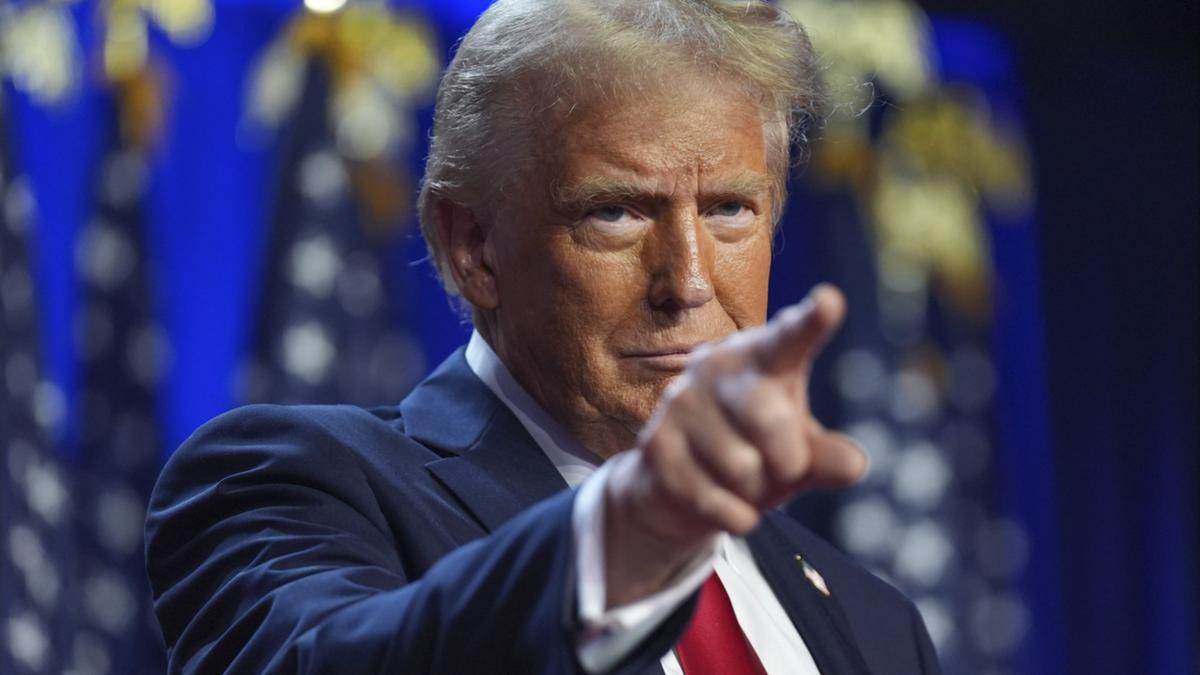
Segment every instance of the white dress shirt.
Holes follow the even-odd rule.
[[[603,485],[615,462],[629,460],[629,455],[617,455],[607,463],[581,445],[518,384],[488,344],[477,332],[473,332],[465,354],[468,365],[490,390],[511,410],[571,488],[580,488],[572,512],[579,616],[585,629],[577,652],[581,663],[589,673],[601,673],[616,665],[693,593],[714,570],[728,594],[738,624],[769,675],[815,675],[819,672],[804,642],[758,568],[745,540],[722,533],[715,537],[711,547],[686,566],[665,588],[647,598],[616,608],[605,607],[603,532]],[[660,660],[666,675],[682,675],[682,669],[673,650]]]

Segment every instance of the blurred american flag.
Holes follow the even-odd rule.
[[[164,338],[151,318],[139,212],[145,168],[138,154],[120,147],[114,122],[110,148],[97,175],[92,219],[85,225],[74,258],[85,299],[75,319],[76,346],[83,373],[81,440],[75,457],[57,451],[66,444],[57,432],[67,408],[61,391],[40,373],[37,306],[29,248],[36,234],[35,199],[5,142],[0,179],[3,201],[0,256],[2,349],[5,376],[0,437],[5,442],[0,552],[0,613],[4,620],[0,643],[0,673],[154,673],[163,671],[162,643],[151,610],[142,552],[142,531],[146,501],[158,469],[162,447],[155,423],[155,387],[169,362]]]

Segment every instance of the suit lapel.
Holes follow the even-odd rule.
[[[869,670],[859,650],[834,589],[830,595],[823,594],[804,572],[804,552],[795,549],[795,545],[782,532],[774,520],[786,517],[776,513],[768,513],[761,526],[747,538],[757,565],[805,642],[822,675],[866,675]]]
[[[565,481],[515,417],[472,372],[466,362],[463,349],[459,349],[401,403],[406,434],[446,456],[425,466],[449,491],[453,493],[488,532],[495,530],[522,510],[566,488]]]

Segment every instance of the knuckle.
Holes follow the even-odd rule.
[[[700,520],[713,525],[721,525],[727,518],[727,504],[714,493],[705,492],[696,496],[691,505],[695,514]]]
[[[754,426],[765,432],[787,432],[795,423],[797,415],[795,408],[787,398],[780,393],[766,387],[758,387],[751,398],[751,413]]]
[[[754,530],[760,519],[760,515],[752,510],[741,510],[731,516],[727,522],[726,529],[736,535],[743,536],[747,535]]]
[[[673,439],[659,435],[652,439],[644,448],[645,465],[644,469],[648,474],[649,489],[668,504],[677,505],[687,501],[692,491],[687,464],[691,461],[685,448]]]
[[[788,485],[797,483],[806,477],[811,469],[812,459],[811,453],[806,443],[798,442],[778,453],[773,459],[773,473],[777,478],[778,482]]]
[[[798,426],[799,412],[795,404],[781,387],[771,382],[761,380],[748,388],[742,402],[742,422],[746,429],[756,441],[765,442],[780,438],[791,440]]]
[[[764,464],[762,458],[758,452],[746,448],[735,452],[729,452],[725,462],[725,471],[730,482],[738,486],[743,492],[752,490],[756,484],[761,482]]]
[[[678,503],[685,498],[684,486],[675,477],[675,473],[661,465],[651,465],[647,466],[649,470],[648,491],[653,497],[653,501],[667,505]]]

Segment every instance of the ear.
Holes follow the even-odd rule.
[[[466,300],[477,309],[492,310],[498,306],[499,300],[494,272],[488,263],[485,251],[489,227],[479,221],[470,209],[445,199],[439,199],[436,205],[439,243],[445,259],[445,272],[451,276],[457,289]]]

